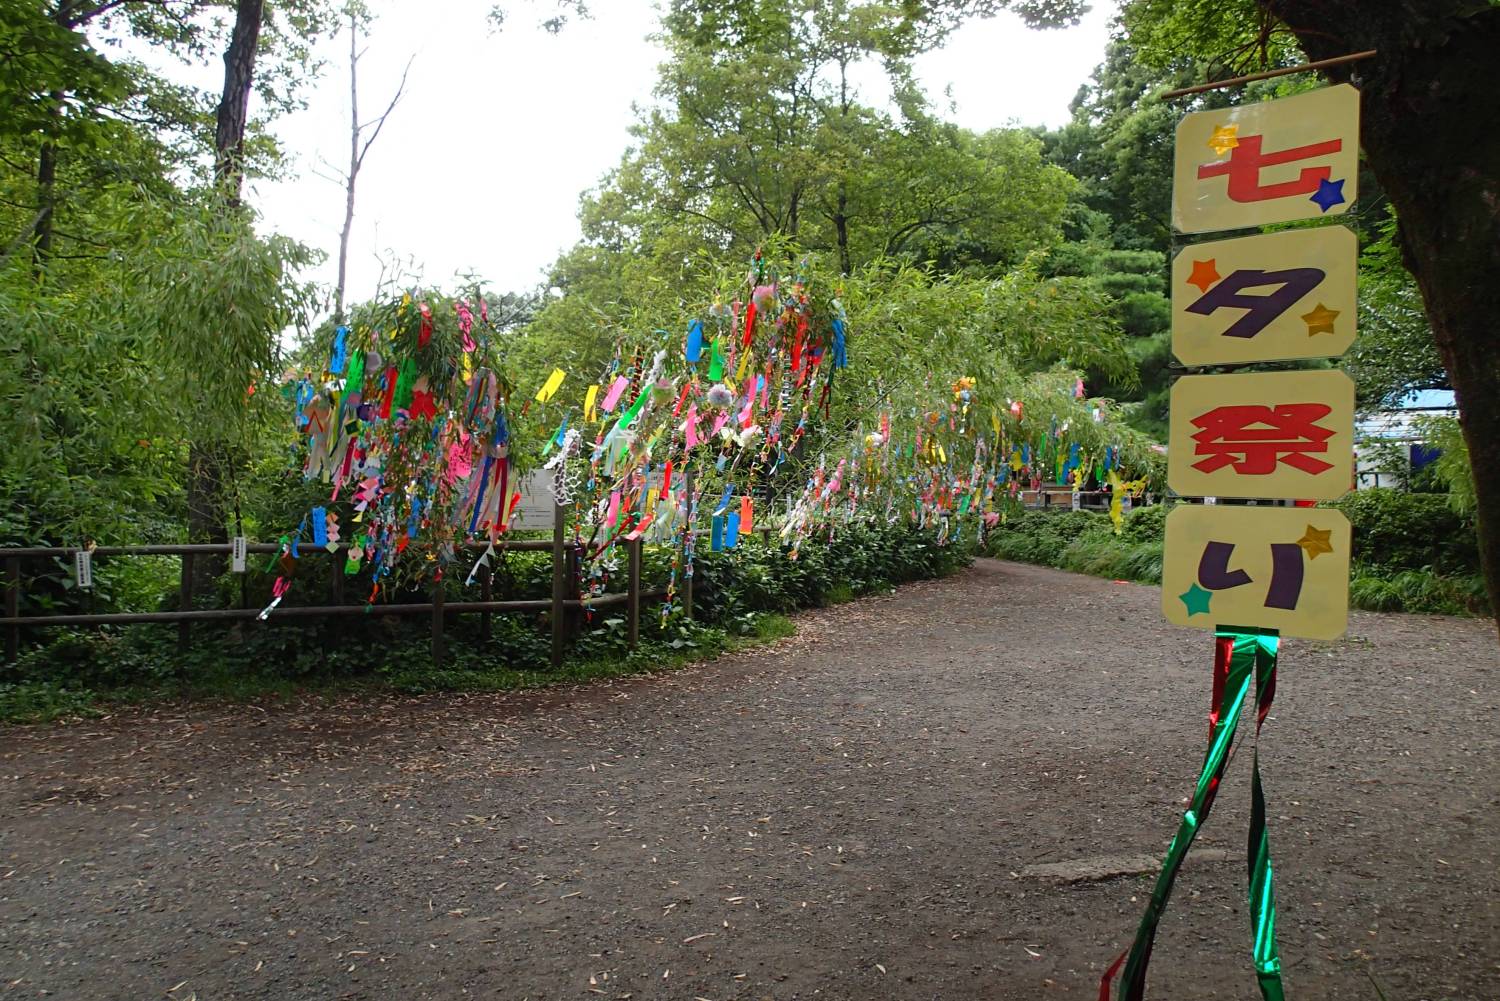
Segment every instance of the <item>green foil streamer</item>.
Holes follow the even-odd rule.
[[[1274,698],[1278,636],[1221,629],[1216,634],[1215,703],[1211,721],[1209,745],[1192,800],[1172,841],[1125,963],[1120,995],[1123,1001],[1143,1001],[1146,974],[1159,923],[1186,855],[1211,810],[1227,763],[1254,670],[1257,708],[1257,736]],[[1265,811],[1257,748],[1252,778],[1252,810],[1248,856],[1250,913],[1254,938],[1253,957],[1259,988],[1265,1001],[1285,1001],[1275,931],[1275,905]],[[1119,966],[1119,959],[1106,972],[1101,983],[1100,1001],[1108,1001],[1110,982]]]
[[[1249,899],[1253,936],[1253,959],[1262,996],[1268,1001],[1284,1001],[1284,992],[1281,980],[1281,966],[1275,931],[1276,910],[1265,804],[1258,758],[1260,729],[1272,704],[1275,688],[1278,640],[1275,636],[1237,636],[1235,640],[1235,657],[1241,656],[1242,640],[1246,646],[1253,639],[1257,689],[1256,746],[1252,779],[1252,811],[1248,844]]]

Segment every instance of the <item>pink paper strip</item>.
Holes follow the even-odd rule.
[[[617,520],[621,504],[621,495],[619,491],[613,491],[610,496],[610,500],[605,519],[605,524],[608,528],[614,526]]]
[[[608,413],[614,409],[628,385],[628,379],[624,376],[619,376],[610,388],[600,407],[601,412]]]

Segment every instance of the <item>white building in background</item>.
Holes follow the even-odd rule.
[[[1420,418],[1430,416],[1457,416],[1454,394],[1451,390],[1422,390],[1413,392],[1396,407],[1367,414],[1356,422],[1356,488],[1361,489],[1376,487],[1401,487],[1411,472],[1423,468],[1438,456],[1437,450],[1426,447],[1417,425]]]

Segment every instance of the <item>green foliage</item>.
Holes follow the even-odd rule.
[[[1409,494],[1390,490],[1362,490],[1337,503],[1354,525],[1355,564],[1350,583],[1350,604],[1359,609],[1437,614],[1486,614],[1487,602],[1482,578],[1478,575],[1472,524],[1461,523],[1438,495]],[[1151,505],[1130,511],[1121,535],[1115,536],[1105,513],[1031,510],[1012,518],[989,534],[986,554],[1106,578],[1156,584],[1161,582],[1164,527],[1169,505]]]
[[[1211,62],[1216,76],[1233,75],[1233,71],[1291,60],[1299,53],[1289,30],[1255,0],[1130,0],[1121,7],[1121,24],[1143,63],[1157,67],[1178,65],[1191,55]]]
[[[624,618],[612,612],[596,615],[574,643],[562,669],[550,669],[550,628],[545,615],[495,615],[486,640],[477,616],[452,617],[447,622],[447,657],[442,669],[432,666],[427,618],[383,616],[334,619],[311,625],[297,621],[195,626],[190,650],[178,652],[175,627],[145,626],[54,632],[46,642],[26,651],[16,664],[0,667],[0,718],[18,721],[80,714],[100,701],[187,696],[250,698],[354,686],[414,693],[454,690],[500,690],[612,677],[671,667],[745,645],[789,636],[792,626],[782,613],[839,602],[908,581],[945,575],[969,564],[971,548],[962,544],[936,546],[930,535],[901,525],[845,529],[833,542],[806,543],[793,562],[781,548],[748,537],[736,550],[704,554],[696,561],[695,622],[643,608],[640,647],[629,651]],[[550,594],[550,553],[508,553],[496,561],[495,595],[513,598],[541,598]],[[288,601],[316,603],[328,590],[333,561],[306,559]],[[663,587],[672,554],[661,547],[649,547],[643,567],[643,587]],[[456,574],[446,584],[451,600],[473,599]],[[267,600],[267,580],[254,580],[252,603]],[[426,600],[421,591],[397,594],[395,600]]]
[[[19,723],[43,722],[63,718],[98,716],[101,711],[95,703],[96,694],[86,689],[49,682],[28,682],[16,683],[0,682],[0,722]]]
[[[1396,241],[1397,221],[1392,213],[1376,226],[1376,238],[1366,242],[1361,253],[1359,272],[1359,335],[1345,359],[1345,369],[1355,379],[1358,403],[1365,408],[1396,406],[1410,391],[1450,386],[1427,321],[1419,288],[1402,261]]]
[[[1056,241],[1061,211],[1072,184],[1065,172],[1042,162],[1039,143],[1019,132],[973,133],[932,117],[911,79],[906,61],[950,30],[956,13],[947,4],[825,3],[820,0],[700,0],[679,0],[665,13],[663,40],[672,58],[662,68],[654,105],[634,130],[638,145],[586,200],[581,214],[585,243],[573,256],[597,253],[655,257],[662,271],[707,250],[746,258],[760,242],[777,235],[827,253],[846,272],[888,256],[949,268],[1017,264],[1031,248]],[[899,113],[893,115],[862,99],[853,82],[861,66],[884,68]]]
[[[1441,453],[1431,467],[1436,478],[1447,491],[1448,501],[1455,511],[1466,519],[1473,518],[1476,508],[1474,473],[1460,423],[1456,417],[1432,416],[1419,419],[1417,426],[1427,447],[1438,449]]]
[[[136,205],[110,205],[122,230],[120,253],[58,273],[39,285],[20,266],[0,271],[0,311],[7,319],[0,337],[0,435],[11,445],[0,452],[0,495],[13,499],[0,517],[0,534],[21,540],[140,542],[172,538],[171,522],[179,504],[187,432],[249,448],[256,418],[263,418],[266,396],[250,397],[246,391],[276,370],[280,330],[303,315],[307,291],[289,276],[310,259],[306,249],[277,237],[258,238],[247,220],[226,218],[210,203],[136,201]]]
[[[910,581],[945,576],[969,564],[973,550],[960,542],[944,546],[935,545],[932,534],[904,524],[889,526],[854,525],[840,531],[832,543],[803,544],[798,560],[790,560],[780,546],[753,541],[723,552],[699,554],[695,560],[695,615],[715,623],[730,622],[746,613],[779,612],[834,604]]]
[[[1134,509],[1126,516],[1123,534],[1116,537],[1107,515],[1101,512],[1028,510],[992,530],[988,538],[987,555],[1044,565],[1091,575],[1155,583],[1161,579],[1161,524],[1165,508],[1158,505]]]
[[[1427,570],[1403,570],[1388,576],[1357,570],[1350,578],[1350,602],[1352,607],[1373,611],[1455,615],[1488,614],[1488,604],[1483,578],[1476,574],[1461,576],[1443,576]]]
[[[1354,558],[1357,563],[1387,571],[1432,569],[1445,574],[1466,574],[1478,571],[1477,544],[1473,522],[1455,512],[1443,495],[1412,493],[1382,488],[1355,491],[1332,505],[1345,513],[1354,528]]]

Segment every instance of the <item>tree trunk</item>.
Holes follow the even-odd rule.
[[[840,180],[836,208],[832,221],[835,227],[840,270],[841,274],[847,276],[851,269],[851,261],[848,232],[847,197],[845,182]]]
[[[239,206],[243,169],[244,140],[247,127],[248,107],[264,10],[264,0],[237,0],[235,21],[229,44],[224,56],[225,70],[224,85],[217,110],[215,140],[215,178],[224,186],[226,200],[231,207]]]
[[[224,501],[226,450],[217,443],[194,440],[189,445],[186,491],[188,541],[194,544],[223,544],[228,541],[226,508]],[[225,571],[228,557],[221,555],[199,554],[192,563],[193,593],[199,596],[212,595],[215,579]]]
[[[1433,336],[1456,394],[1476,488],[1479,549],[1491,607],[1500,614],[1500,324],[1500,105],[1494,98],[1494,53],[1500,50],[1500,8],[1471,0],[1331,0],[1261,0],[1262,5],[1293,28],[1309,58],[1315,60],[1366,49],[1379,49],[1378,57],[1329,72],[1332,80],[1351,80],[1362,89],[1361,140],[1370,166],[1397,212],[1402,253],[1420,288]]]
[[[215,176],[227,209],[232,212],[240,207],[243,172],[244,140],[248,122],[248,108],[265,0],[237,0],[235,24],[224,56],[225,70],[224,85],[217,110],[215,138]],[[225,495],[225,477],[229,460],[228,450],[222,443],[196,433],[190,441],[186,488],[188,542],[222,544],[228,541]],[[223,573],[228,561],[225,556],[200,557],[193,562],[193,589],[196,594],[210,594],[214,579]]]

